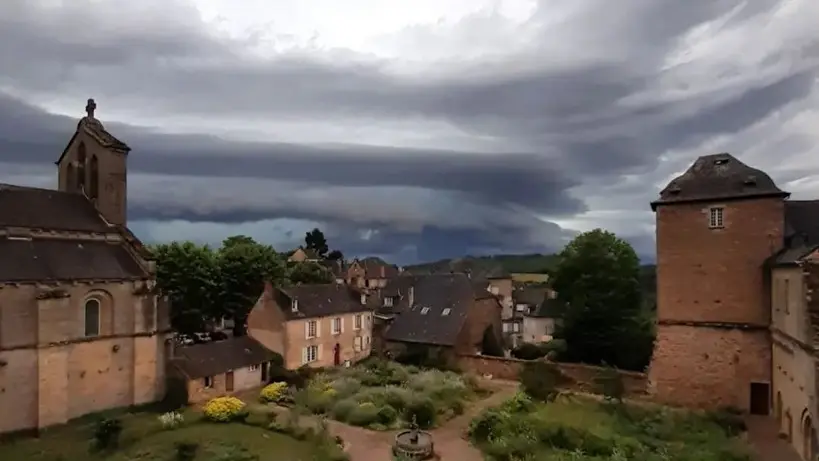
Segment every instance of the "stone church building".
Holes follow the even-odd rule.
[[[126,226],[126,167],[129,147],[109,133],[94,116],[95,104],[89,99],[87,110],[58,160],[58,189],[52,190],[0,184],[0,410],[0,433],[42,428],[61,423],[89,413],[155,401],[163,397],[169,316],[165,303],[159,302],[154,292],[154,266],[144,247]]]
[[[650,392],[661,402],[700,408],[734,407],[753,414],[770,415],[778,422],[781,435],[808,461],[818,454],[814,422],[817,416],[817,347],[819,343],[819,201],[793,201],[766,173],[748,166],[727,153],[699,157],[687,171],[670,182],[651,205],[656,214],[657,262],[657,339],[649,375]]]

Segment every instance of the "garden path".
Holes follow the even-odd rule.
[[[748,430],[748,440],[754,450],[756,461],[800,461],[801,458],[789,443],[779,437],[778,427],[775,419],[768,416],[750,416],[747,418]]]

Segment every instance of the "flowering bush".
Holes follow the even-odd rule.
[[[176,411],[172,411],[163,414],[158,417],[163,429],[174,429],[180,426],[184,422],[184,418],[182,414]]]
[[[218,397],[208,401],[204,408],[204,415],[206,419],[215,422],[229,422],[242,419],[247,416],[247,412],[245,408],[245,403],[239,399],[234,397]]]
[[[260,397],[260,401],[264,403],[268,403],[277,402],[281,400],[285,393],[287,388],[287,383],[283,382],[275,382],[266,386],[261,390]]]

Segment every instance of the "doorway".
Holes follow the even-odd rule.
[[[226,392],[232,392],[234,389],[234,371],[230,371],[226,373],[225,378],[226,378],[225,387]]]
[[[754,415],[768,415],[770,407],[770,387],[768,383],[764,383],[752,382],[750,385],[750,413]]]
[[[333,350],[334,357],[333,362],[335,367],[336,366],[340,365],[341,361],[340,352],[340,344],[336,343]]]
[[[262,363],[261,366],[261,381],[262,383],[266,383],[268,378],[268,370],[269,364],[267,363]]]

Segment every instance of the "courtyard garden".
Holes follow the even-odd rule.
[[[12,461],[231,461],[278,461],[282,459],[297,461],[344,461],[348,457],[322,427],[309,430],[291,425],[286,421],[277,423],[270,412],[254,412],[252,407],[233,397],[224,397],[211,400],[200,411],[193,408],[161,414],[150,412],[120,413],[86,418],[46,431],[37,438],[20,438],[0,443],[0,459]]]
[[[282,383],[271,384],[272,394],[262,400],[291,404],[305,408],[314,414],[322,415],[347,424],[378,430],[390,430],[408,426],[414,421],[422,428],[430,428],[441,424],[455,416],[462,414],[467,404],[483,395],[476,379],[450,371],[426,369],[373,359],[353,367],[320,371],[310,377],[302,388],[287,387]]]
[[[559,391],[554,384],[560,380],[554,368],[542,363],[531,365],[521,376],[521,391],[499,406],[485,410],[470,423],[469,434],[472,441],[490,461],[622,461],[636,459],[643,461],[750,461],[750,451],[741,436],[745,429],[743,417],[729,410],[709,413],[687,411],[641,402],[630,402],[623,399],[623,389],[614,372],[601,375],[601,395],[595,396]]]

